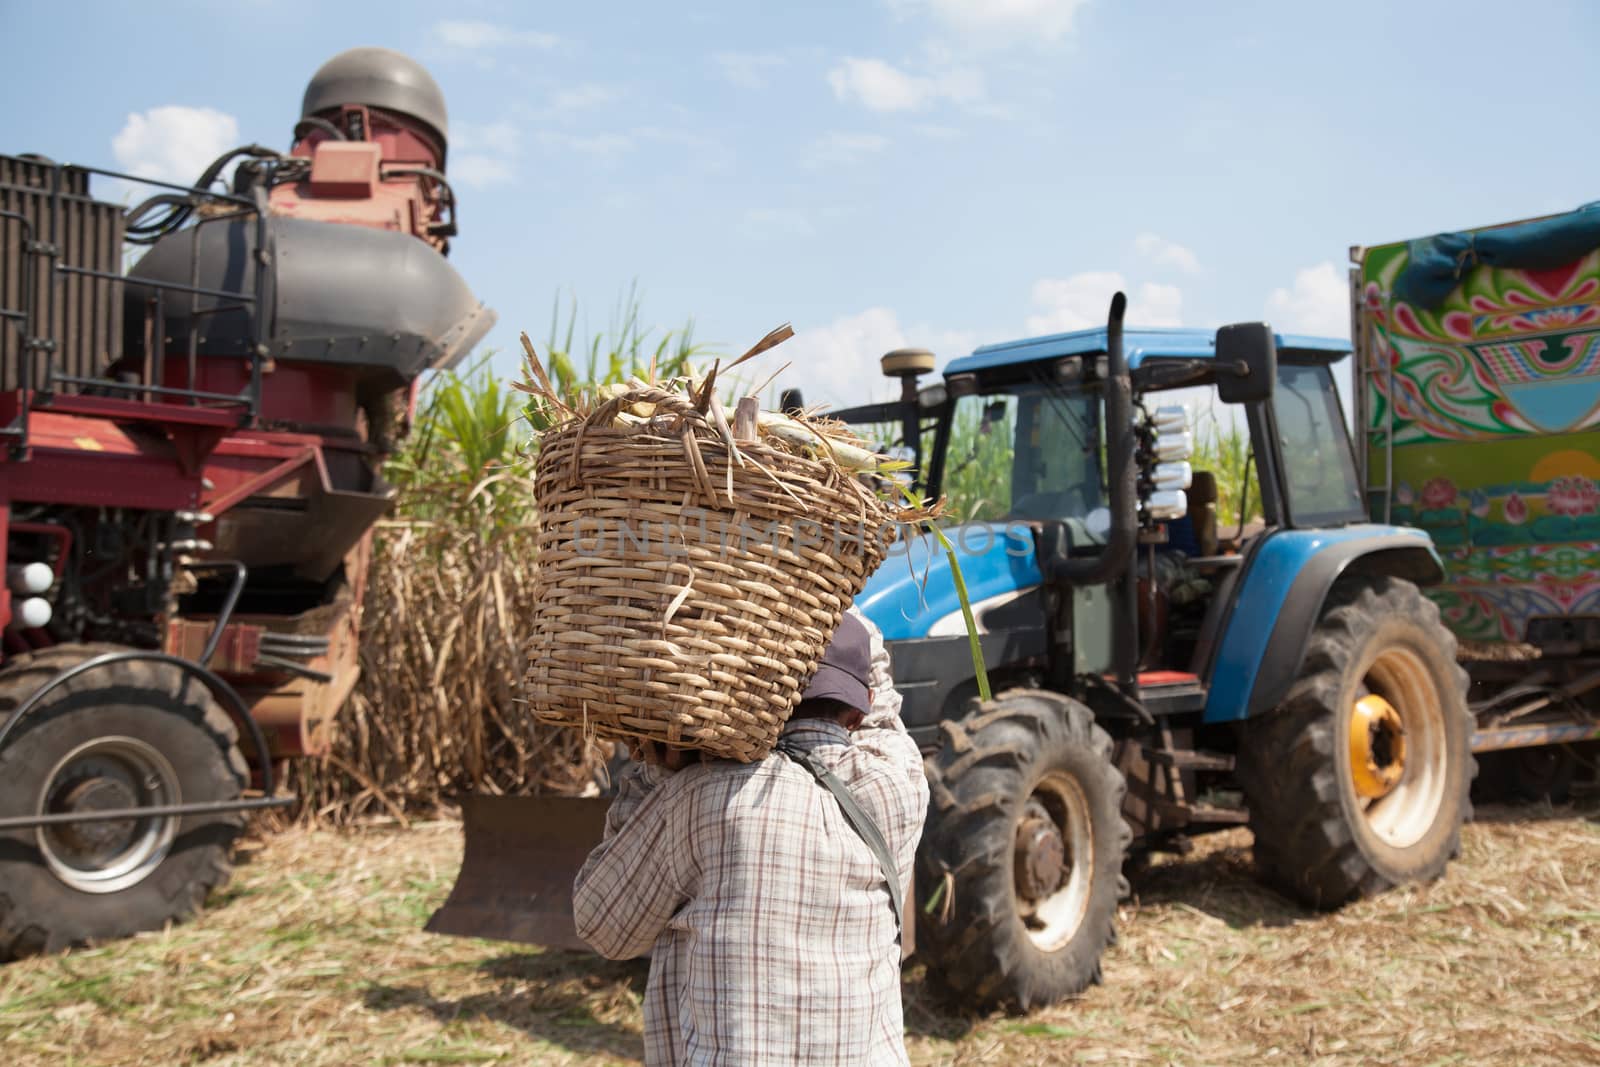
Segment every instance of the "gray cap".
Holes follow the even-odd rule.
[[[399,52],[379,47],[358,47],[338,54],[322,65],[308,84],[303,100],[302,117],[309,117],[350,104],[373,106],[405,114],[426,123],[446,142],[448,137],[448,118],[443,94],[431,75],[418,62]]]
[[[821,699],[837,700],[858,711],[865,713],[871,709],[869,682],[871,667],[870,636],[864,624],[850,614],[844,614],[815,672],[802,694],[802,700]]]

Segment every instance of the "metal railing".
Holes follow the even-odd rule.
[[[16,272],[17,280],[0,291],[0,328],[13,332],[13,343],[0,349],[10,355],[0,367],[0,391],[15,391],[19,398],[0,434],[14,448],[26,446],[29,411],[59,395],[86,394],[136,401],[238,408],[241,424],[254,420],[259,410],[263,364],[268,354],[273,253],[264,185],[258,183],[245,195],[180,185],[106,169],[30,160],[4,160],[14,165],[0,172],[0,198],[32,200],[33,217],[6,206],[0,212],[0,265]],[[81,248],[68,249],[68,242],[82,245],[88,213],[110,206],[91,198],[86,180],[91,174],[181,194],[195,219],[161,239],[186,238],[190,243],[190,276],[186,283],[135,277],[107,268],[103,248],[98,261],[85,266]],[[198,389],[200,324],[209,316],[250,311],[249,382],[238,395]],[[200,284],[201,239],[206,227],[248,218],[254,218],[253,281],[250,292]],[[121,313],[128,284],[155,293],[144,307],[142,359],[131,362]],[[187,295],[187,329],[179,347],[167,335],[167,293]],[[74,331],[103,333],[106,346],[86,355]],[[168,363],[174,356],[183,359],[183,383],[169,382]],[[124,256],[123,213],[116,227],[116,257]],[[70,288],[76,278],[104,284],[106,292],[93,292],[88,287]],[[41,283],[57,288],[53,304],[40,291]]]

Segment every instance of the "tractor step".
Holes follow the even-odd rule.
[[[1188,810],[1191,824],[1199,823],[1239,825],[1248,823],[1249,815],[1247,810],[1240,808],[1227,808],[1208,805],[1191,805]]]
[[[1168,714],[1197,711],[1204,708],[1207,696],[1207,689],[1197,676],[1186,672],[1168,671],[1148,671],[1138,675],[1139,699],[1152,714]]]
[[[1234,757],[1228,754],[1199,751],[1158,749],[1143,745],[1143,756],[1147,762],[1168,767],[1198,770],[1230,772],[1235,769]]]
[[[1230,808],[1204,804],[1194,804],[1176,803],[1169,800],[1161,800],[1152,805],[1160,819],[1163,829],[1173,829],[1201,825],[1241,825],[1248,822],[1248,812],[1242,808]]]

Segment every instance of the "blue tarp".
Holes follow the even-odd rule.
[[[1600,200],[1585,205],[1572,212],[1542,220],[1478,232],[1446,233],[1409,242],[1409,262],[1396,280],[1393,295],[1411,305],[1430,310],[1440,307],[1472,268],[1477,265],[1536,270],[1553,269],[1572,263],[1600,245]]]

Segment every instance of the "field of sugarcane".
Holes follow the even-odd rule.
[[[534,502],[526,395],[514,388],[510,362],[481,357],[475,364],[434,378],[420,401],[416,423],[386,473],[400,491],[396,510],[378,527],[363,619],[362,682],[342,713],[333,754],[293,765],[290,783],[301,800],[299,822],[345,824],[367,816],[428,817],[461,793],[576,793],[592,787],[596,769],[612,755],[611,748],[572,731],[538,724],[519,702],[515,684],[524,671],[521,652],[534,614]],[[557,305],[537,351],[556,393],[573,396],[651,373],[663,380],[709,365],[721,352],[695,341],[692,323],[671,331],[646,328],[636,294],[628,294],[603,328],[585,334],[578,307]],[[948,519],[996,518],[1005,505],[990,498],[1009,481],[1012,448],[1010,426],[981,427],[976,409],[962,409],[953,429],[946,491]],[[1253,485],[1242,513],[1240,495],[1247,478],[1248,437],[1240,429],[1202,415],[1197,424],[1195,466],[1217,476],[1219,522],[1228,526],[1256,514],[1260,498]],[[776,393],[785,359],[779,347],[758,375],[727,384],[730,396],[751,388]]]
[[[524,671],[521,652],[534,611],[534,496],[525,397],[490,356],[432,380],[419,402],[416,422],[386,474],[399,491],[397,506],[377,530],[364,610],[360,684],[342,714],[332,755],[295,764],[290,782],[301,800],[301,822],[346,824],[374,814],[406,819],[435,812],[453,796],[475,791],[499,793],[582,792],[612,751],[574,731],[539,725],[519,702],[516,686]],[[603,329],[582,340],[578,308],[557,306],[539,353],[553,386],[566,395],[624,381],[653,367],[659,377],[673,377],[706,352],[694,342],[692,326],[661,332],[642,325],[638,301],[629,296]]]

